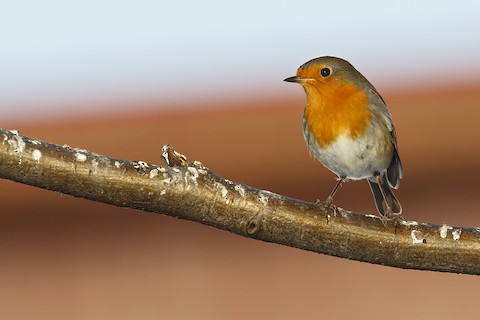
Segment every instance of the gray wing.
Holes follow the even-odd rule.
[[[400,180],[403,176],[403,169],[401,161],[399,156],[397,144],[397,140],[395,128],[392,119],[391,115],[387,107],[385,102],[379,93],[374,89],[372,89],[370,97],[373,99],[370,102],[373,108],[377,108],[378,112],[374,113],[379,116],[376,120],[386,125],[387,128],[390,134],[390,139],[393,146],[393,155],[392,160],[387,170],[387,176],[388,184],[393,188],[397,189],[400,184]]]

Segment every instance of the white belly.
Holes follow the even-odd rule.
[[[377,172],[379,173],[387,169],[391,161],[393,154],[392,146],[388,136],[385,136],[384,132],[378,128],[370,126],[365,134],[355,140],[351,140],[347,132],[338,137],[335,141],[325,148],[321,148],[307,128],[304,128],[304,136],[311,154],[317,159],[326,167],[340,177],[356,180],[368,178],[373,176]]]

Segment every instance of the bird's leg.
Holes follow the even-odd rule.
[[[338,189],[342,184],[347,179],[339,177],[338,176],[337,181],[332,191],[325,201],[323,202],[319,200],[317,200],[314,202],[318,204],[322,204],[326,207],[327,211],[327,215],[331,208],[332,210],[335,215],[336,211],[336,207],[333,203],[334,194],[335,195]]]
[[[345,180],[344,178],[337,177],[337,181],[332,191],[325,202],[328,207],[332,206],[333,204],[333,200],[334,196],[336,193],[338,189],[342,184]]]
[[[389,220],[395,220],[396,223],[405,219],[399,214],[393,213],[393,211],[389,202],[382,184],[381,183],[380,178],[380,174],[376,173],[374,176],[380,189],[383,198],[385,202],[386,208],[385,214],[381,217],[384,224],[387,222],[382,219]]]
[[[381,185],[380,174],[376,172],[374,176],[376,180],[386,205],[386,210],[385,215],[386,217],[390,217],[392,213],[392,210],[390,205],[387,200],[386,194],[382,184]]]

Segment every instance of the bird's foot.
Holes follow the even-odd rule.
[[[405,219],[401,213],[395,213],[390,209],[392,208],[388,207],[385,213],[386,214],[380,215],[380,218],[385,227],[387,224],[387,222],[391,221],[394,223],[395,227],[402,223]]]
[[[326,210],[326,216],[327,224],[330,220],[331,215],[332,213],[335,217],[337,214],[337,208],[333,203],[333,198],[334,197],[330,196],[324,201],[322,201],[318,199],[314,201],[314,203],[323,206]]]

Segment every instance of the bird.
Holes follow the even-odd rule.
[[[325,203],[329,208],[333,206],[333,198],[343,182],[350,180],[367,180],[373,195],[376,207],[382,219],[395,219],[402,216],[402,207],[391,189],[398,189],[403,173],[403,169],[398,150],[396,133],[391,114],[384,100],[372,84],[349,62],[341,58],[330,56],[322,56],[308,61],[299,67],[295,76],[289,77],[283,81],[301,84],[307,96],[302,122],[304,139],[311,155],[337,176],[337,181]]]

